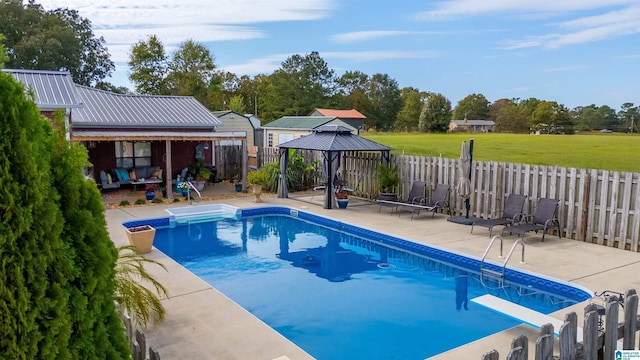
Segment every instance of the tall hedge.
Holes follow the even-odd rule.
[[[49,120],[42,117],[33,102],[26,97],[24,87],[6,73],[0,73],[0,359],[113,359],[126,358],[129,354],[113,306],[113,270],[117,254],[108,238],[100,198],[94,185],[84,181],[81,170],[86,158],[79,149],[55,134]]]

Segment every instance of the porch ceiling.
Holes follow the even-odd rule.
[[[72,133],[72,139],[76,141],[129,141],[133,140],[142,141],[162,140],[181,141],[232,140],[246,140],[246,134],[218,132],[194,132],[172,131],[113,131],[103,130],[99,131],[81,130],[74,130]]]

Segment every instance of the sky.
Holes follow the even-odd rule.
[[[304,55],[315,51],[338,76],[347,71],[359,71],[369,75],[386,74],[397,81],[400,88],[409,87],[442,94],[454,105],[470,94],[482,94],[491,102],[503,98],[536,99],[557,102],[571,108],[593,104],[597,106],[607,105],[617,110],[624,103],[640,104],[640,0],[450,0],[430,1],[408,0],[153,0],[40,0],[46,11],[61,7],[78,10],[81,16],[91,21],[95,36],[104,38],[117,70],[105,81],[134,89],[128,79],[129,71],[127,64],[132,45],[156,34],[170,55],[182,42],[190,39],[203,44],[211,51],[216,67],[241,75],[272,74],[289,57],[296,54]]]

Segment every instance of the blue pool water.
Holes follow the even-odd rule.
[[[245,212],[245,217],[212,221],[199,220],[188,224],[159,227],[153,245],[318,359],[423,359],[522,323],[467,300],[488,293],[544,313],[548,313],[587,299],[588,292],[549,280],[513,271],[507,271],[508,287],[500,287],[496,280],[481,279],[477,272],[479,265],[475,260],[312,215],[296,213],[297,217],[288,216],[289,209],[275,208],[270,211],[263,209]]]

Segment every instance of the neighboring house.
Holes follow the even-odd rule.
[[[364,130],[364,122],[367,117],[354,109],[348,110],[324,109],[320,108],[316,108],[309,116],[324,116],[337,117],[346,122],[346,123],[359,130]]]
[[[490,120],[470,120],[466,119],[460,120],[452,120],[449,125],[449,131],[460,131],[462,128],[464,131],[475,132],[493,132],[495,122]]]
[[[324,125],[340,125],[350,129],[353,134],[358,134],[358,129],[338,117],[322,116],[285,116],[260,127],[263,129],[264,143],[264,147],[278,147],[279,144],[311,134],[312,130]]]
[[[171,187],[171,180],[199,154],[203,155],[205,163],[216,167],[215,150],[220,141],[235,140],[246,141],[246,136],[217,131],[223,123],[193,97],[179,96],[127,95],[109,92],[74,84],[68,72],[2,69],[3,72],[11,73],[15,79],[24,84],[34,95],[34,101],[44,115],[52,117],[53,111],[61,108],[65,111],[68,139],[83,143],[88,150],[89,160],[93,165],[94,179],[100,171],[110,171],[116,167],[131,168],[138,166],[160,166],[163,171],[167,187]]]
[[[260,120],[250,114],[244,115],[230,110],[224,111],[214,111],[213,113],[223,124],[221,129],[226,132],[241,133],[246,134],[247,144],[250,146],[256,146],[256,131],[260,126]]]

